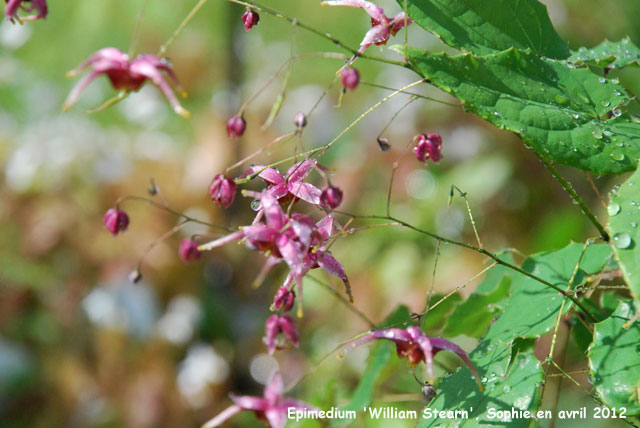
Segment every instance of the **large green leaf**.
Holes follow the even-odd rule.
[[[535,0],[407,0],[407,13],[419,25],[439,37],[448,45],[480,55],[489,54],[515,47],[522,49],[530,49],[538,55],[560,59],[566,58],[571,54],[566,44],[556,33],[550,20],[545,6]],[[400,5],[404,6],[405,0],[397,0]]]
[[[617,42],[605,41],[591,49],[581,47],[568,58],[568,61],[580,65],[584,64],[589,65],[596,65],[601,67],[618,68],[622,68],[628,66],[640,67],[640,49],[627,37]]]
[[[614,253],[627,284],[636,300],[640,301],[640,248],[638,244],[640,240],[640,233],[638,225],[640,225],[640,170],[638,170],[622,185],[611,193],[610,203],[608,207],[609,216],[609,231],[612,238]]]
[[[630,300],[621,302],[617,309],[612,316],[595,326],[594,339],[589,351],[589,363],[595,389],[606,404],[617,409],[624,407],[627,411],[626,415],[635,415],[640,414],[640,323],[635,322],[627,328],[623,327],[640,308]]]
[[[640,155],[640,125],[621,112],[630,99],[623,87],[596,75],[586,68],[573,68],[561,61],[545,60],[530,52],[511,49],[495,54],[478,57],[468,54],[451,57],[444,54],[434,54],[411,48],[408,53],[412,65],[421,75],[440,88],[458,98],[466,108],[498,127],[518,134],[531,149],[555,162],[599,173],[619,173],[635,169]]]

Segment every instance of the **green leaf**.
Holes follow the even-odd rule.
[[[484,427],[496,424],[496,419],[490,420],[487,414],[489,408],[508,411],[512,408],[534,411],[540,404],[539,385],[542,380],[542,373],[539,362],[532,353],[519,353],[511,366],[509,365],[511,352],[510,345],[494,344],[487,341],[469,356],[482,376],[485,391],[480,393],[466,366],[444,380],[439,386],[437,396],[427,407],[431,409],[444,410],[464,409],[469,411],[469,418],[462,420],[464,427]],[[461,419],[435,418],[422,418],[417,426],[421,428],[461,426]],[[530,419],[515,419],[508,424],[509,427],[528,427]]]
[[[535,54],[551,58],[563,59],[571,55],[567,45],[556,33],[550,20],[545,6],[535,0],[501,0],[497,1],[477,0],[407,0],[407,12],[412,19],[423,28],[433,33],[450,46],[482,55],[489,54],[515,47],[522,49],[531,49]],[[405,0],[397,0],[403,8]]]
[[[436,306],[429,310],[423,320],[422,329],[430,335],[436,335],[444,326],[451,314],[462,301],[462,297],[458,293],[454,293]],[[430,305],[434,305],[447,295],[443,294],[434,294],[430,299]]]
[[[618,408],[623,407],[627,409],[627,415],[635,415],[640,414],[640,325],[637,321],[626,329],[622,326],[639,310],[638,304],[628,299],[628,301],[622,301],[612,316],[595,326],[594,339],[589,351],[589,363],[594,386],[601,398],[608,406]]]
[[[640,302],[640,249],[638,245],[640,237],[639,227],[640,223],[640,182],[640,169],[632,175],[618,189],[611,192],[610,197],[610,203],[608,207],[609,219],[608,229],[612,240],[614,253],[624,277],[635,299]]]
[[[443,333],[446,338],[464,334],[471,337],[479,337],[483,335],[493,319],[500,315],[506,303],[505,299],[511,287],[511,276],[512,270],[500,265],[487,272],[483,280],[472,294],[461,304],[457,306],[452,314],[448,317]],[[501,258],[513,264],[513,258],[510,254]]]
[[[409,49],[409,56],[412,67],[434,85],[456,97],[463,103],[464,107],[498,127],[518,134],[527,145],[541,155],[555,162],[598,173],[620,173],[635,169],[640,155],[640,124],[633,121],[626,115],[617,116],[629,98],[624,88],[601,77],[584,68],[572,68],[560,61],[542,59],[530,52],[511,49],[496,54],[479,57],[468,54],[451,57],[444,54],[432,54],[416,49]]]
[[[570,56],[566,61],[579,65],[594,65],[602,67],[617,68],[623,68],[627,66],[640,67],[640,49],[627,37],[617,42],[605,41],[591,49],[581,47]]]

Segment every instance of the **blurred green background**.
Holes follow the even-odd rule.
[[[369,327],[310,279],[305,282],[305,316],[300,322],[302,348],[268,357],[261,340],[272,297],[287,271],[279,266],[257,291],[249,286],[264,262],[262,257],[234,244],[204,255],[199,262],[185,266],[176,255],[180,238],[198,233],[202,240],[219,235],[214,231],[191,226],[157,246],[143,260],[143,280],[134,286],[126,278],[152,241],[176,224],[175,217],[137,201],[122,204],[132,220],[128,231],[115,239],[103,228],[102,215],[121,195],[145,195],[153,177],[170,207],[214,223],[235,226],[246,224],[253,218],[248,199],[240,197],[228,211],[213,205],[206,192],[212,176],[290,129],[296,111],[308,111],[332,81],[342,61],[315,57],[294,63],[282,109],[271,128],[260,130],[283,83],[281,76],[250,105],[246,113],[248,128],[242,140],[229,141],[223,124],[239,105],[267,82],[290,55],[339,49],[325,40],[264,13],[255,29],[247,33],[239,20],[244,8],[219,0],[210,0],[166,52],[189,96],[182,104],[193,113],[189,121],[174,114],[155,87],[148,85],[119,104],[93,115],[87,112],[115,94],[103,76],[93,83],[70,112],[61,113],[60,105],[77,80],[63,77],[96,50],[110,45],[128,51],[142,5],[146,2],[136,51],[156,53],[197,1],[135,0],[50,1],[48,19],[23,25],[0,23],[0,355],[0,427],[196,427],[229,405],[228,391],[259,395],[269,372],[279,363],[287,382],[297,378],[336,345]],[[375,138],[390,118],[408,99],[403,94],[382,106],[341,139],[321,160],[335,171],[331,181],[345,191],[344,211],[384,215],[392,163],[400,162],[391,193],[393,215],[448,237],[475,242],[463,200],[455,198],[450,210],[446,202],[452,183],[467,193],[483,243],[492,250],[513,247],[527,253],[560,248],[571,240],[582,241],[597,234],[553,178],[515,136],[495,129],[458,108],[422,99],[405,108],[385,133],[393,148],[388,154],[379,151]],[[419,313],[432,280],[436,242],[405,230],[379,227],[339,240],[331,249],[348,270],[357,307],[379,323],[400,303]],[[640,44],[639,1],[546,0],[553,22],[572,49],[626,36]],[[346,95],[338,109],[339,88],[335,85],[311,116],[304,136],[258,159],[264,163],[290,156],[295,148],[309,149],[327,143],[356,117],[391,91],[364,85]],[[292,394],[318,405],[342,405],[358,381],[368,351],[365,347],[338,361],[333,357],[302,381]],[[356,9],[320,7],[319,1],[264,0],[265,4],[332,34],[355,48],[369,27],[367,15]],[[442,246],[434,286],[439,293],[453,290],[480,271],[485,261],[475,253]],[[418,387],[403,361],[397,360],[374,397],[419,411]],[[418,79],[410,71],[358,59],[362,81],[398,88]],[[419,132],[442,133],[444,161],[423,166],[404,149]],[[561,169],[601,218],[605,213],[602,203],[581,171]],[[560,408],[571,409],[595,404],[568,381],[563,381]],[[435,51],[445,49],[438,40],[412,25],[408,43]],[[583,354],[570,347],[566,370],[581,370],[587,365]],[[619,79],[633,92],[640,93],[640,79],[632,72],[619,72]],[[592,177],[602,194],[623,177]],[[456,101],[424,84],[414,91],[448,102]],[[360,419],[354,426],[413,426],[404,422],[377,422]],[[237,416],[228,426],[254,426],[254,415]],[[391,16],[400,9],[394,1],[379,1]],[[370,53],[398,59],[389,49],[372,47]],[[455,357],[437,356],[445,367],[455,367]],[[474,339],[455,338],[466,350],[473,349]],[[610,422],[587,421],[588,426],[613,426]],[[543,357],[548,344],[542,340],[538,355]],[[560,422],[556,426],[574,426],[580,421]],[[405,402],[396,394],[413,394]]]

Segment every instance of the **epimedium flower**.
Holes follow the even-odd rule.
[[[269,310],[282,310],[286,312],[290,311],[292,309],[295,302],[295,293],[284,286],[279,288],[275,296],[274,297],[274,301]]]
[[[141,54],[131,61],[128,55],[114,47],[107,47],[98,51],[76,69],[67,73],[67,77],[73,77],[81,73],[90,66],[92,71],[79,81],[68,96],[62,108],[66,111],[75,104],[83,90],[97,77],[102,74],[106,75],[116,90],[131,91],[138,91],[148,79],[157,86],[167,99],[175,112],[184,117],[188,118],[191,114],[181,106],[172,88],[163,75],[166,74],[178,91],[185,95],[171,66],[166,58],[161,58],[151,54]]]
[[[243,396],[229,395],[234,404],[229,407],[218,415],[204,424],[202,428],[213,428],[217,427],[241,411],[253,411],[259,419],[268,423],[271,428],[284,428],[287,420],[289,408],[304,410],[319,410],[303,402],[285,397],[283,396],[284,386],[280,373],[276,371],[265,388],[263,397]]]
[[[434,163],[438,163],[442,158],[442,139],[440,135],[436,133],[422,134],[413,138],[418,140],[413,150],[413,151],[419,161],[424,162],[428,159],[431,159]]]
[[[48,13],[48,9],[46,0],[5,0],[7,4],[5,10],[5,16],[12,22],[32,21],[34,20],[47,18],[46,17]],[[24,17],[17,16],[19,10],[30,12],[35,11],[37,14]]]
[[[344,67],[340,72],[341,82],[344,88],[351,90],[355,90],[359,83],[360,76],[358,70],[354,68],[350,67]]]
[[[125,231],[129,224],[129,218],[127,214],[123,211],[117,208],[111,208],[105,213],[104,218],[104,222],[105,226],[109,232],[116,236],[121,232]]]
[[[253,10],[247,10],[242,16],[242,21],[246,31],[250,31],[252,27],[258,24],[260,19],[259,14]]]
[[[342,203],[343,195],[342,190],[337,187],[329,186],[322,191],[320,198],[320,202],[322,206],[328,209],[335,209]]]
[[[443,338],[431,338],[427,337],[423,330],[414,326],[410,326],[405,329],[395,328],[391,328],[373,331],[363,337],[352,342],[341,351],[341,355],[358,346],[376,340],[384,339],[393,341],[396,345],[397,353],[399,357],[406,357],[411,365],[416,365],[422,361],[426,363],[428,376],[432,381],[434,376],[433,367],[433,357],[440,351],[444,350],[456,353],[463,361],[470,370],[480,390],[483,390],[477,371],[464,350],[453,343]]]
[[[362,0],[330,0],[328,1],[323,1],[321,5],[336,6],[344,6],[360,8],[364,10],[371,18],[371,23],[372,27],[366,34],[360,45],[359,53],[363,53],[371,44],[382,45],[386,44],[389,38],[393,36],[405,26],[414,22],[402,12],[397,14],[392,18],[387,17],[382,8],[368,1]]]
[[[282,315],[274,314],[269,317],[265,324],[265,334],[263,341],[267,348],[270,355],[274,354],[276,350],[288,349],[299,346],[299,334],[294,320],[289,315],[283,314]]]
[[[234,201],[238,185],[233,179],[229,178],[222,174],[217,174],[214,178],[209,188],[209,193],[213,202],[218,204],[227,209]]]
[[[186,263],[196,261],[201,257],[201,253],[198,249],[198,242],[191,238],[186,238],[181,241],[179,248],[179,255],[182,260]]]
[[[242,116],[234,115],[226,121],[226,129],[229,136],[230,137],[235,139],[241,137],[244,133],[246,129],[246,122]]]
[[[275,168],[259,165],[255,165],[248,169],[241,177],[246,177],[257,173],[268,185],[267,191],[277,199],[282,199],[286,197],[293,197],[301,199],[309,203],[316,205],[320,204],[321,190],[312,184],[303,182],[313,168],[317,168],[317,161],[313,159],[309,159],[295,164],[290,168],[284,176]]]

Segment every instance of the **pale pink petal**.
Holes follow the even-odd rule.
[[[280,206],[276,198],[267,191],[263,191],[260,195],[261,205],[264,212],[265,219],[267,226],[277,231],[279,231],[284,226],[285,222],[285,215]]]
[[[237,241],[244,238],[244,231],[237,231],[225,236],[209,242],[201,245],[198,248],[199,251],[204,251],[219,247],[231,242]]]
[[[299,241],[305,245],[305,246],[309,246],[311,242],[311,237],[315,226],[312,219],[306,215],[298,214],[294,214],[290,222],[292,229]]]
[[[230,397],[234,402],[234,403],[240,407],[244,410],[261,411],[265,411],[269,406],[268,401],[261,397],[247,396],[237,396],[230,393]]]
[[[259,173],[259,177],[266,181],[267,183],[275,185],[284,184],[285,181],[283,176],[274,168],[268,167]]]
[[[353,298],[350,284],[345,271],[343,265],[338,262],[330,253],[325,252],[317,259],[318,266],[330,274],[342,280],[344,283],[347,294],[351,303],[353,303]]]
[[[427,372],[431,381],[434,377],[433,364],[433,358],[432,345],[429,339],[424,334],[415,341],[417,342],[420,347],[425,358],[425,362],[427,367]]]
[[[282,411],[283,410],[277,407],[273,407],[268,409],[265,413],[265,416],[271,428],[284,428],[286,424],[287,418],[287,413]]]
[[[390,31],[392,35],[394,35],[403,28],[404,28],[405,24],[405,16],[404,12],[399,12],[401,13],[396,14],[391,21],[390,26]],[[408,25],[414,22],[410,18],[406,18],[406,24]]]
[[[267,190],[269,193],[277,199],[279,199],[285,196],[289,193],[289,190],[287,186],[283,181],[282,183],[270,186]]]
[[[342,6],[355,7],[364,9],[369,16],[377,23],[385,23],[389,20],[384,13],[384,10],[380,7],[368,1],[362,0],[332,0],[328,1],[323,1],[321,5],[336,6]]]
[[[5,16],[10,19],[12,19],[17,16],[17,12],[19,8],[20,4],[25,0],[9,0],[5,8]]]
[[[313,159],[302,161],[295,164],[288,170],[285,177],[287,182],[291,183],[294,182],[302,181],[317,164],[317,160]]]
[[[391,340],[395,342],[410,342],[414,340],[409,333],[405,330],[397,328],[388,328],[390,329],[377,330],[372,333],[377,339],[387,339]]]
[[[388,26],[382,25],[376,25],[369,30],[366,34],[360,45],[359,52],[364,52],[367,48],[373,44],[384,44],[390,37],[390,31]]]
[[[220,426],[224,422],[229,419],[242,410],[240,406],[236,405],[232,405],[210,420],[203,425],[202,428],[214,428]]]
[[[330,215],[328,215],[316,223],[316,229],[320,234],[323,240],[327,240],[334,232],[334,218]]]
[[[320,204],[320,198],[322,191],[316,187],[311,184],[302,182],[289,182],[288,187],[289,192],[295,196],[309,203],[316,205]]]
[[[269,381],[264,390],[264,399],[272,406],[278,402],[282,396],[284,389],[284,385],[282,377],[279,371],[276,370],[271,377]]]
[[[252,283],[252,287],[256,288],[260,286],[263,282],[267,275],[273,268],[282,261],[280,259],[273,256],[269,256],[265,264],[256,278]]]
[[[277,235],[277,231],[274,230],[261,223],[259,223],[251,226],[242,227],[242,231],[247,238],[251,241],[266,242],[273,242]]]
[[[303,269],[302,256],[300,251],[293,240],[289,239],[286,235],[280,235],[276,241],[276,244],[283,258],[292,271],[295,276],[303,274]]]
[[[176,113],[186,117],[190,115],[180,104],[174,92],[164,78],[160,70],[153,66],[153,64],[143,58],[138,57],[138,58],[131,62],[130,69],[132,77],[136,75],[145,77],[149,79],[158,87],[168,100]]]
[[[96,71],[92,71],[92,72],[83,77],[74,87],[66,99],[62,107],[65,111],[72,107],[77,101],[79,97],[82,92],[95,78],[99,76],[103,72]]]

